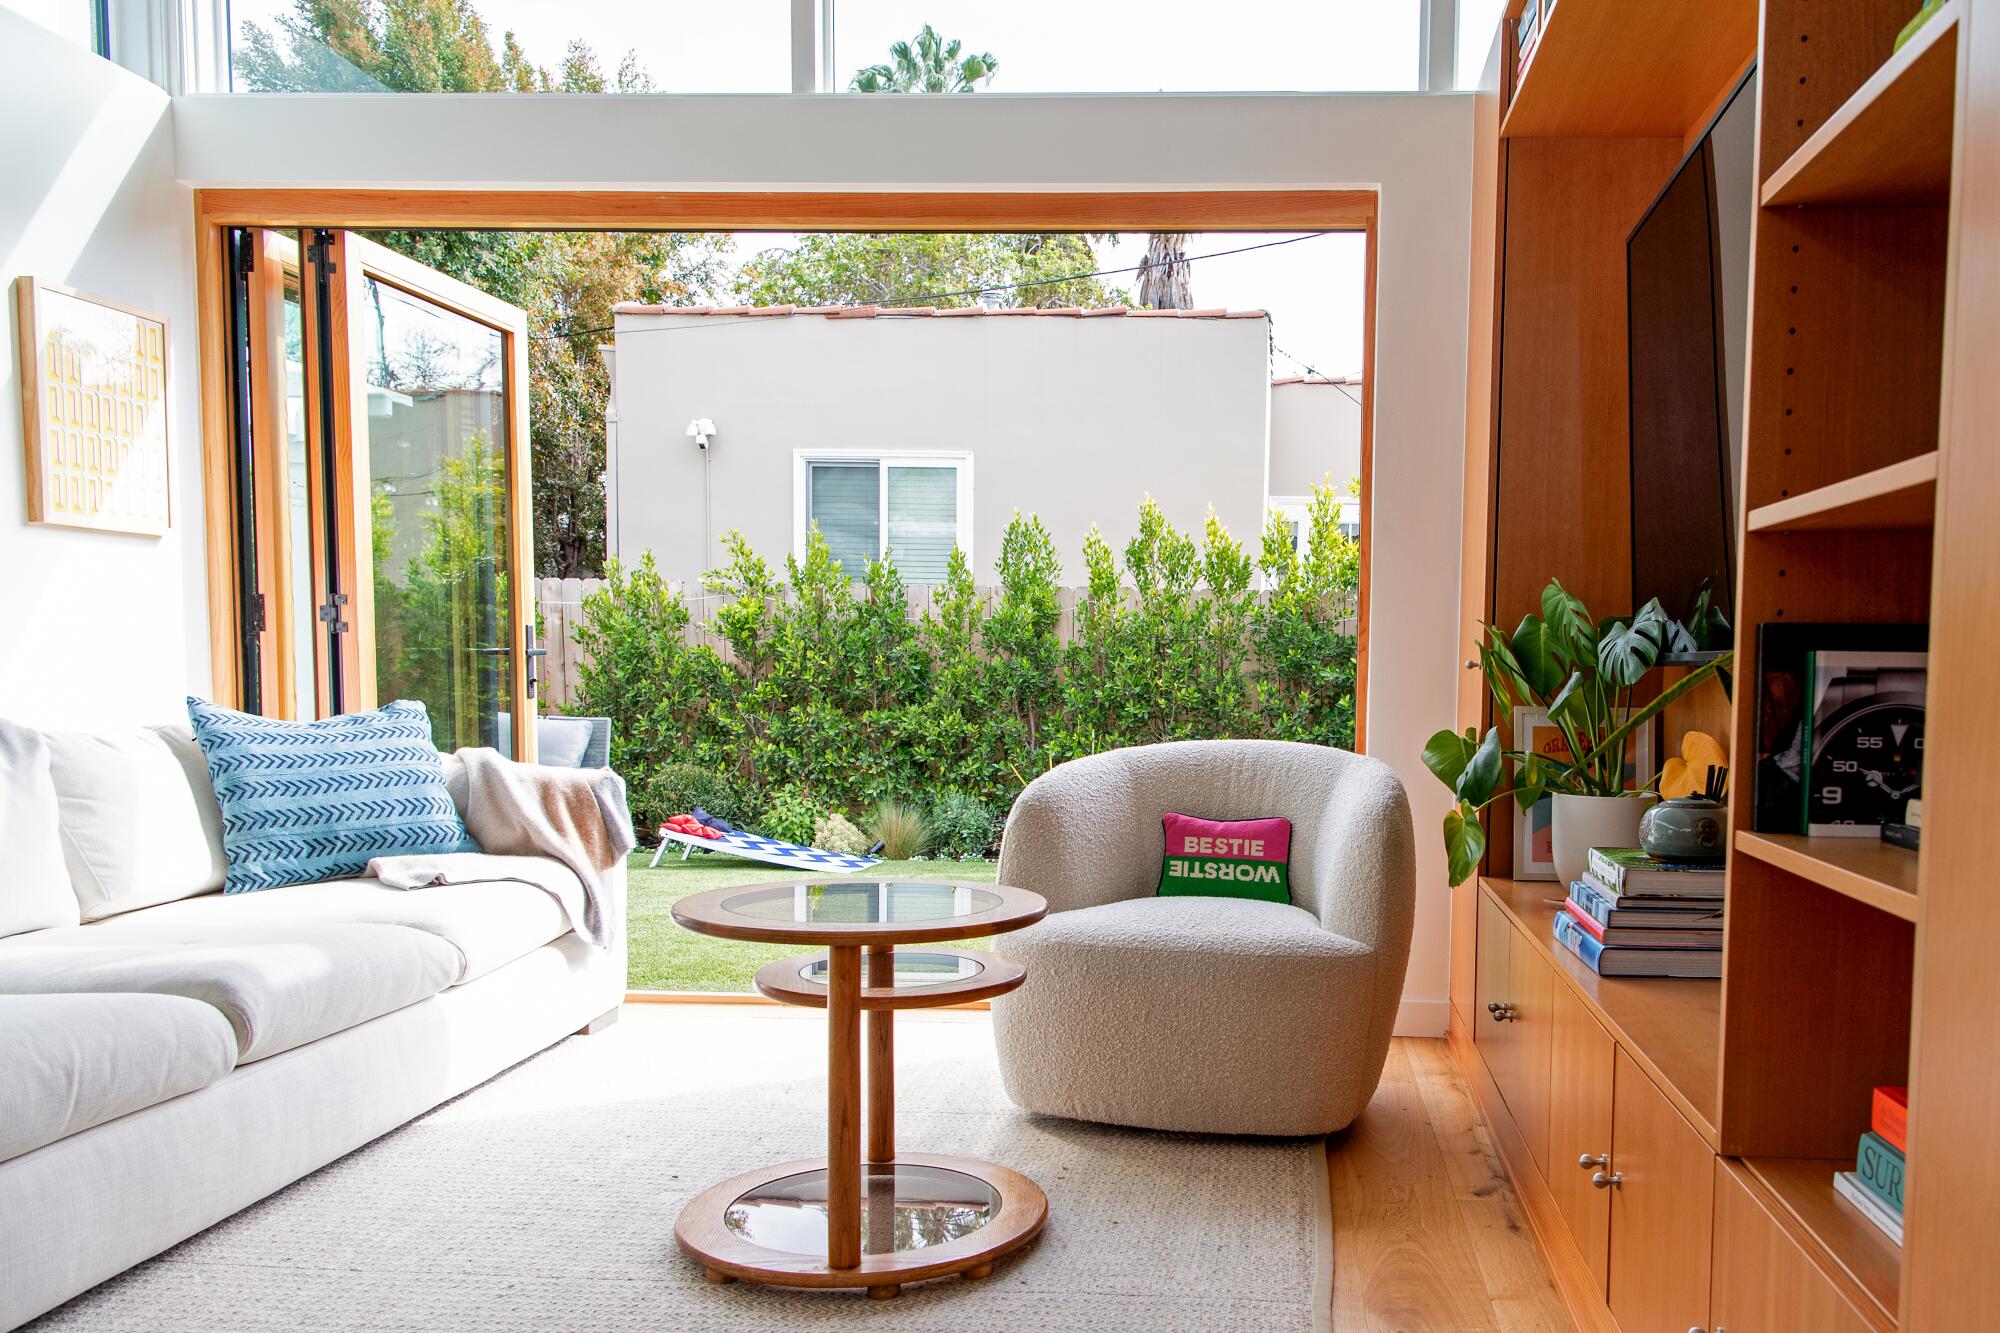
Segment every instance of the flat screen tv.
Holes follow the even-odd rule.
[[[1671,615],[1685,614],[1703,581],[1713,579],[1715,605],[1731,615],[1736,502],[1740,484],[1751,221],[1754,213],[1755,72],[1753,68],[1628,237],[1632,580],[1635,606],[1657,596]]]

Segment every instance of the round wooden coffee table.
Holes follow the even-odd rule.
[[[757,974],[758,990],[785,1003],[828,1009],[828,1147],[826,1155],[746,1172],[701,1193],[685,1207],[676,1223],[676,1241],[718,1283],[740,1279],[772,1285],[826,1288],[865,1287],[874,1298],[894,1297],[904,1283],[961,1272],[972,1279],[990,1275],[994,1260],[1029,1243],[1046,1223],[1047,1201],[1042,1189],[1013,1170],[974,1159],[897,1151],[894,1140],[893,1020],[895,1011],[971,1001],[1007,992],[1024,982],[1023,968],[989,953],[924,946],[1017,930],[1046,916],[1046,900],[1027,890],[988,884],[904,880],[842,879],[727,888],[690,896],[672,907],[676,923],[698,933],[738,940],[818,946],[826,952],[771,963]],[[865,1165],[862,1140],[862,1012],[867,1016],[867,1137]]]

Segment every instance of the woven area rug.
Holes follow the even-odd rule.
[[[1325,1158],[1320,1140],[1244,1140],[1120,1130],[1026,1114],[1004,1097],[983,1021],[899,1020],[899,1143],[906,1148],[983,1157],[1025,1172],[1049,1194],[1051,1219],[1041,1239],[979,1283],[952,1278],[908,1286],[897,1299],[874,1303],[858,1292],[793,1292],[741,1284],[712,1287],[672,1243],[672,1222],[684,1201],[710,1184],[753,1166],[824,1151],[824,1025],[812,1015],[670,1006],[629,1006],[627,1020],[598,1037],[574,1038],[54,1311],[32,1329],[677,1330],[967,1330],[1311,1333],[1327,1326],[1332,1265]]]

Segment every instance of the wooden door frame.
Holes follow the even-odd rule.
[[[209,585],[212,590],[232,588],[236,556],[231,516],[227,334],[222,236],[224,227],[367,229],[400,228],[779,231],[1353,231],[1366,236],[1361,444],[1361,502],[1354,749],[1365,750],[1370,602],[1379,198],[1374,189],[1262,190],[951,192],[736,192],[211,188],[194,192]],[[210,632],[215,698],[238,699],[237,612],[232,596],[211,593]],[[514,580],[517,616],[532,617],[532,569]],[[507,352],[526,389],[525,335]],[[524,443],[529,439],[524,391],[510,426]],[[527,488],[517,486],[515,521],[527,523],[533,509]],[[516,673],[526,672],[526,656],[514,654]]]

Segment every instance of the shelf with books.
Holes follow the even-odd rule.
[[[1761,196],[1764,206],[1825,205],[1944,204],[1949,199],[1958,38],[1966,0],[1954,0],[1943,7],[1846,100],[1765,182]]]
[[[1735,850],[1905,920],[1915,923],[1918,909],[1918,858],[1914,852],[1870,838],[1816,837],[1791,834],[1743,831],[1735,835]]]
[[[1934,450],[1802,494],[1751,509],[1747,523],[1751,532],[1789,532],[1882,529],[1924,529],[1934,526],[1938,456]]]
[[[1666,1093],[1677,1109],[1713,1147],[1717,1141],[1718,1078],[1721,982],[1713,980],[1652,978],[1604,978],[1555,940],[1552,924],[1564,898],[1564,887],[1553,881],[1527,881],[1482,877],[1483,890],[1518,924],[1607,1031]]]
[[[1832,1180],[1837,1172],[1853,1169],[1853,1159],[1752,1157],[1742,1162],[1772,1193],[1811,1241],[1807,1254],[1822,1266],[1845,1275],[1861,1288],[1890,1326],[1896,1322],[1900,1293],[1902,1248],[1837,1193]]]
[[[1682,138],[1704,121],[1720,95],[1735,84],[1757,45],[1757,0],[1708,0],[1702,22],[1690,22],[1682,7],[1616,5],[1586,1],[1556,4],[1543,18],[1528,67],[1522,71],[1500,130],[1502,138]]]

